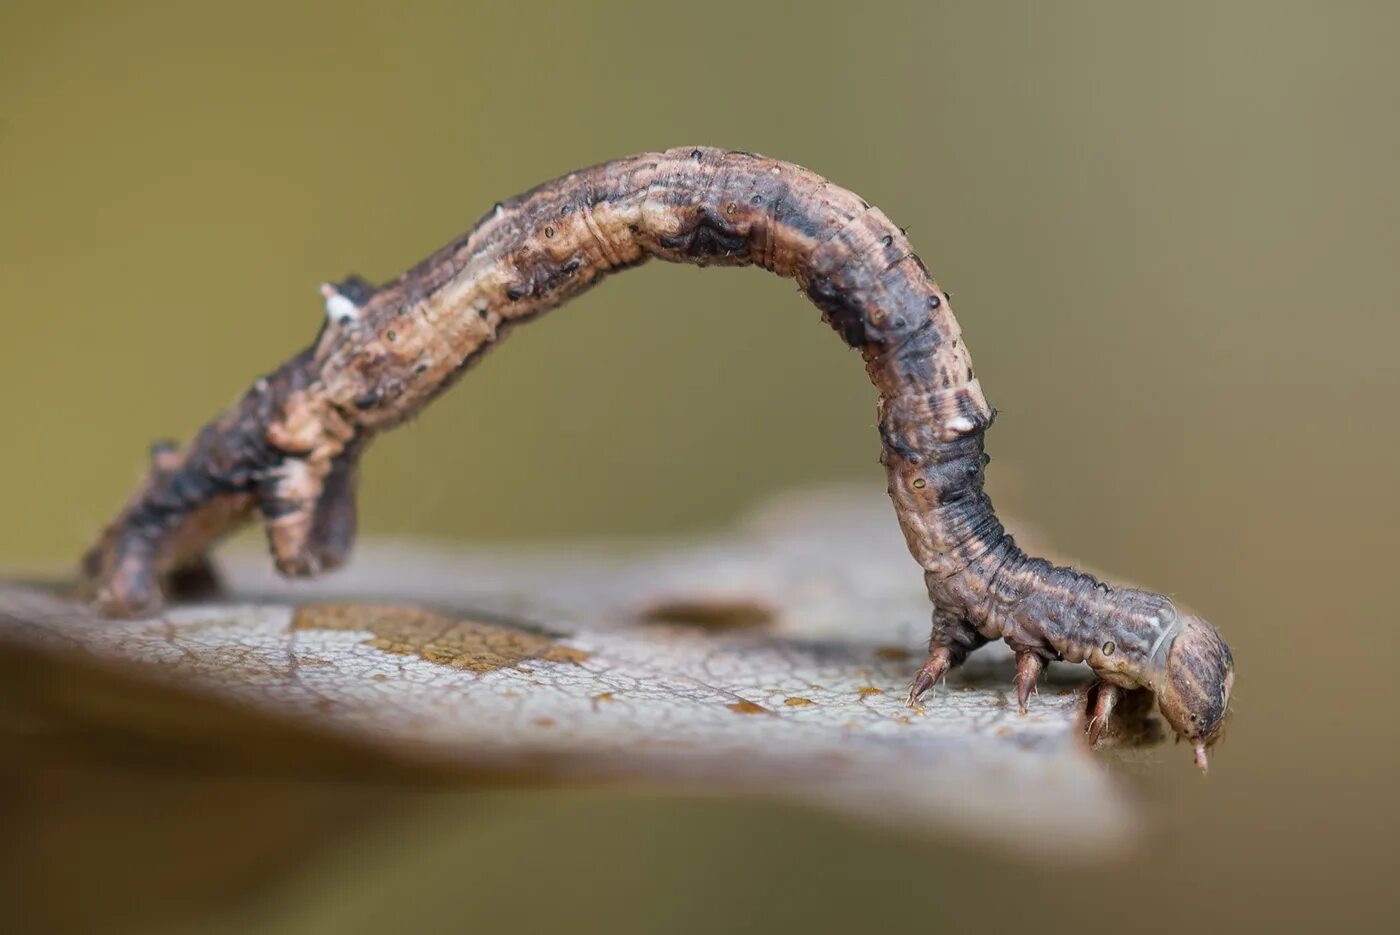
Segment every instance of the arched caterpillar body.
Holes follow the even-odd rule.
[[[795,280],[845,342],[860,352],[879,397],[879,425],[890,494],[911,553],[922,567],[935,609],[929,657],[910,690],[911,704],[978,646],[1000,636],[1018,652],[1017,689],[1022,708],[1046,660],[1086,661],[1100,677],[1089,731],[1095,736],[1123,688],[1148,688],[1178,735],[1191,739],[1201,766],[1227,712],[1234,665],[1215,629],[1154,593],[1106,586],[1090,576],[1025,556],[999,522],[984,491],[984,433],[995,416],[978,383],[949,302],[896,224],[877,208],[804,168],[748,153],[685,147],[615,161],[575,172],[494,207],[470,231],[392,282],[375,289],[357,278],[323,287],[328,319],[313,345],[261,380],[182,451],[160,446],[146,482],[84,560],[85,575],[101,608],[112,615],[148,615],[161,605],[160,576],[201,563],[207,546],[234,525],[260,512],[280,571],[302,577],[341,564],[354,538],[356,463],[367,442],[427,404],[515,326],[569,300],[607,275],[653,258],[702,265],[757,265]]]

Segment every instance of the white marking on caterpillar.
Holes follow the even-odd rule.
[[[1169,645],[1169,638],[1175,635],[1178,629],[1179,625],[1177,620],[1173,620],[1169,626],[1161,629],[1159,618],[1153,617],[1149,622],[1153,624],[1156,629],[1160,627],[1161,631],[1148,653],[1147,658],[1154,663],[1165,662],[1159,656],[1159,652]]]
[[[340,292],[334,284],[324,283],[319,287],[325,301],[325,309],[328,320],[335,324],[345,325],[359,320],[360,308],[351,300]]]

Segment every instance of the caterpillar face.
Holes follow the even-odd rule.
[[[1183,628],[1174,641],[1167,659],[1165,677],[1158,691],[1159,708],[1178,736],[1187,739],[1194,747],[1196,764],[1203,770],[1207,767],[1207,750],[1218,740],[1227,714],[1234,677],[1233,661],[1230,651],[1214,628],[1200,617],[1188,615],[1183,617]]]

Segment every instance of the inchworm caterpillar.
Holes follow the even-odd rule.
[[[910,688],[911,705],[975,648],[999,636],[1017,651],[1016,688],[1022,710],[1042,668],[1050,660],[1086,661],[1098,675],[1088,732],[1095,739],[1123,689],[1149,688],[1174,731],[1191,742],[1201,768],[1226,715],[1234,672],[1230,652],[1213,627],[1153,592],[1109,587],[1090,576],[1025,555],[999,522],[984,491],[983,435],[995,416],[977,381],[946,293],[940,290],[898,226],[861,198],[800,167],[745,152],[687,148],[626,158],[575,172],[496,206],[464,235],[392,282],[376,288],[355,277],[322,287],[327,319],[313,345],[262,379],[182,450],[157,445],[145,483],[84,559],[84,574],[100,607],[111,615],[142,616],[160,609],[162,576],[203,568],[204,553],[216,538],[257,513],[263,517],[277,569],[288,576],[310,576],[343,563],[354,537],[357,459],[373,436],[404,421],[445,389],[516,325],[554,308],[614,272],[654,258],[700,265],[757,265],[796,281],[846,343],[860,352],[879,397],[879,424],[891,498],[911,552],[923,569],[934,610],[929,656]]]

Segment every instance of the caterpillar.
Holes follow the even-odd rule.
[[[984,396],[947,295],[933,279],[902,230],[877,208],[807,169],[751,153],[698,147],[643,154],[582,169],[495,206],[466,233],[393,281],[377,287],[357,277],[321,286],[327,315],[313,344],[253,385],[236,404],[202,429],[183,450],[165,442],[154,447],[146,480],[82,560],[88,596],[111,617],[150,616],[163,606],[162,588],[182,578],[208,579],[207,550],[224,533],[260,514],[277,569],[287,576],[311,576],[344,563],[355,536],[357,460],[373,438],[407,419],[441,393],[515,327],[581,293],[608,275],[652,259],[706,266],[758,266],[794,280],[847,345],[859,351],[877,392],[882,457],[897,518],[934,606],[929,653],[908,691],[911,706],[978,647],[1000,637],[1016,654],[1015,688],[1022,713],[1043,668],[1052,660],[1088,663],[1097,676],[1086,711],[1091,744],[1126,690],[1148,689],[1177,736],[1189,740],[1201,769],[1226,717],[1235,672],[1230,651],[1213,626],[1156,593],[1107,585],[1092,576],[1024,554],[998,519],[985,491],[984,435],[997,415]]]

